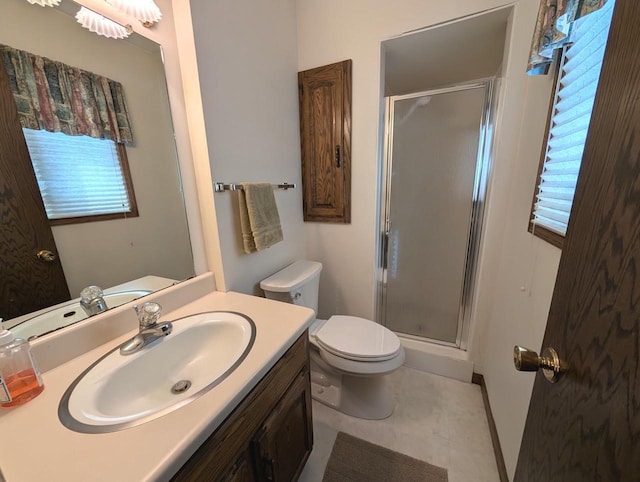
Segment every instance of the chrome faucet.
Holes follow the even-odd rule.
[[[108,309],[108,307],[103,297],[103,290],[97,286],[88,286],[81,291],[80,296],[81,300],[80,303],[81,306],[88,316],[92,316],[102,312]]]
[[[157,323],[161,313],[161,307],[158,303],[148,302],[140,306],[136,305],[134,306],[139,322],[139,333],[132,338],[121,345],[120,352],[123,355],[129,355],[138,351],[147,345],[171,333],[173,326],[171,322]]]

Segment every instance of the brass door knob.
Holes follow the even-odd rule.
[[[566,370],[566,366],[560,359],[555,349],[549,347],[544,349],[541,358],[535,351],[516,345],[513,354],[515,368],[519,371],[537,371],[541,368],[545,377],[549,382],[554,383],[558,380],[561,374]]]
[[[42,260],[46,262],[52,262],[56,260],[56,255],[52,252],[48,250],[40,250],[36,255],[38,259]]]

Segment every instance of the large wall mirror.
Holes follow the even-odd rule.
[[[68,0],[53,8],[32,5],[25,0],[5,0],[0,18],[0,44],[53,60],[112,79],[122,85],[126,99],[134,141],[125,146],[138,215],[105,220],[59,224],[49,222],[45,211],[44,219],[53,237],[53,247],[44,245],[31,234],[31,227],[17,227],[23,221],[35,223],[39,215],[32,213],[34,196],[18,192],[24,187],[17,173],[25,173],[24,165],[10,153],[16,142],[7,139],[6,117],[0,121],[0,317],[5,318],[5,325],[23,338],[38,336],[88,317],[78,302],[81,290],[95,284],[104,289],[107,307],[112,307],[194,275],[194,268],[160,46],[134,33],[127,40],[114,40],[98,36],[82,28],[73,16],[80,6]],[[45,303],[46,293],[63,284],[68,295]],[[62,281],[49,274],[47,266],[57,264],[62,268]],[[0,109],[4,112],[14,97],[0,93]],[[6,91],[8,77],[4,64],[0,62]],[[40,251],[51,251],[55,259],[49,258]],[[81,148],[77,154],[84,163],[85,156]],[[44,275],[37,270],[44,266]]]

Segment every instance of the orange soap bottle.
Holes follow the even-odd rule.
[[[9,331],[2,327],[2,321],[0,318],[0,407],[13,407],[25,403],[34,398],[44,390],[44,386],[41,375],[33,359],[29,342],[21,338],[17,338]]]

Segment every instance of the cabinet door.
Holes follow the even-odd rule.
[[[231,468],[228,474],[223,479],[224,482],[254,482],[253,472],[251,464],[250,452],[247,450],[241,454]]]
[[[303,212],[305,221],[316,221],[342,223],[350,223],[350,175],[351,111],[351,60],[304,71],[299,73],[299,88],[303,195]]]
[[[290,482],[298,478],[307,460],[312,449],[313,442],[309,372],[303,370],[264,423],[253,442],[255,456],[257,479],[262,480],[280,482]]]

